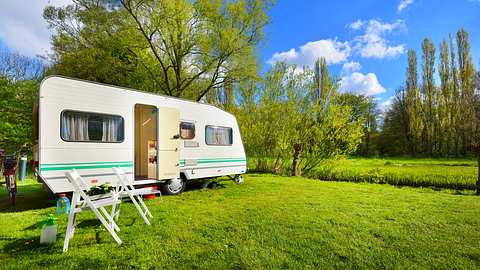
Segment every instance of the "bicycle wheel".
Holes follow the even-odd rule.
[[[16,200],[16,192],[14,191],[15,192],[10,192],[9,194],[10,200],[13,206],[15,206]]]
[[[6,176],[6,180],[7,192],[8,190],[10,200],[13,206],[15,206],[17,189],[15,176],[13,175],[8,175]]]

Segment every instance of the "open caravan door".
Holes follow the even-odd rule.
[[[180,154],[180,142],[179,127],[180,117],[178,109],[163,107],[158,107],[158,138],[157,166],[158,178],[159,180],[168,179],[175,179],[174,182],[180,180],[180,168],[179,164]]]

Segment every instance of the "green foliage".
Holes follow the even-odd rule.
[[[113,188],[109,183],[103,183],[103,184],[96,186],[92,186],[87,192],[87,194],[91,196],[95,195],[99,195],[106,194],[114,190],[114,186]]]
[[[259,0],[217,1],[204,0],[188,1],[171,1],[167,0],[155,1],[124,0],[116,1],[79,0],[68,6],[60,8],[47,7],[44,12],[44,17],[56,34],[53,38],[53,54],[51,58],[53,64],[49,71],[50,74],[58,74],[139,89],[162,94],[199,100],[210,92],[226,84],[257,78],[256,47],[263,37],[262,29],[269,19],[266,13],[272,2]]]
[[[378,137],[378,130],[377,119],[380,114],[375,101],[372,97],[347,93],[341,93],[337,98],[337,102],[342,105],[347,106],[351,108],[350,119],[355,122],[364,122],[362,141],[355,154],[363,156],[371,156],[369,155],[379,153],[376,148]]]
[[[19,193],[26,195],[20,198],[17,207],[24,207],[16,211],[5,201],[0,202],[0,260],[4,269],[71,269],[153,269],[157,268],[174,269],[352,269],[441,268],[474,269],[479,267],[478,250],[480,220],[478,216],[480,204],[478,197],[446,191],[435,192],[430,189],[397,188],[385,185],[326,182],[294,177],[277,177],[269,175],[246,175],[244,185],[236,185],[231,181],[223,183],[225,187],[214,190],[192,190],[177,196],[165,196],[162,203],[157,199],[145,202],[154,216],[151,226],[144,225],[132,203],[122,203],[118,222],[123,243],[119,247],[90,210],[80,213],[76,217],[77,225],[68,253],[61,253],[67,220],[65,216],[57,221],[59,235],[56,244],[42,247],[39,242],[39,232],[34,226],[40,218],[55,211],[54,200],[48,205],[48,198],[41,185],[32,181],[20,187]],[[0,188],[0,197],[5,197],[5,190]]]
[[[424,151],[430,155],[433,155],[435,140],[434,130],[437,123],[436,110],[436,88],[434,80],[435,64],[435,47],[427,37],[422,44],[422,83],[422,90],[423,102],[422,111],[423,121],[425,124],[423,127],[423,135],[425,138],[425,147]]]
[[[363,118],[353,119],[350,106],[336,102],[336,85],[330,84],[319,95],[314,74],[307,67],[300,72],[296,67],[278,63],[266,74],[264,80],[258,87],[252,86],[249,91],[243,91],[240,108],[236,113],[238,118],[248,156],[258,158],[254,170],[267,171],[283,174],[301,174],[312,169],[325,159],[338,157],[354,152],[361,140],[364,121]],[[269,158],[275,160],[273,165],[268,163]]]
[[[446,157],[453,156],[470,156],[474,154],[473,139],[478,122],[475,117],[474,104],[475,85],[474,81],[476,72],[473,63],[468,32],[461,28],[457,33],[455,47],[453,37],[450,35],[450,45],[445,39],[440,45],[439,53],[438,70],[440,85],[436,86],[435,73],[435,46],[429,39],[425,39],[422,44],[422,82],[418,87],[417,60],[415,51],[409,49],[405,89],[401,88],[397,91],[391,107],[386,113],[379,147],[384,154],[395,155],[403,154]]]
[[[0,148],[5,149],[7,154],[10,154],[18,149],[25,144],[29,148],[34,144],[33,109],[38,97],[38,82],[31,80],[13,81],[5,77],[0,76]]]
[[[406,85],[406,90],[405,105],[406,113],[405,117],[408,122],[408,128],[406,131],[406,140],[410,146],[408,150],[410,154],[415,155],[419,151],[421,151],[422,135],[423,127],[424,127],[422,119],[422,101],[418,84],[417,61],[416,54],[414,50],[408,50],[408,61]]]

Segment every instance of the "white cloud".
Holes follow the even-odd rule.
[[[358,20],[354,22],[349,25],[349,28],[353,30],[360,30],[360,29],[364,24],[365,22],[359,19]]]
[[[359,71],[361,68],[361,67],[360,63],[353,61],[349,61],[351,62],[344,63],[342,67],[342,74],[349,74],[353,72]]]
[[[340,92],[348,92],[370,96],[371,96],[386,92],[384,88],[379,82],[375,74],[373,73],[364,74],[359,72],[355,72],[343,77],[340,81]]]
[[[353,49],[363,57],[366,58],[376,58],[380,59],[387,58],[394,58],[406,52],[405,44],[394,45],[390,45],[391,42],[386,39],[385,36],[390,33],[397,30],[406,30],[405,22],[402,20],[398,20],[393,23],[384,23],[378,20],[363,21],[357,20],[357,21],[347,26],[354,31],[364,30],[364,34],[355,37],[353,41]]]
[[[282,52],[276,52],[268,61],[269,64],[273,65],[274,63],[282,61],[291,64],[295,64],[300,67],[307,66],[312,67],[317,59],[321,57],[325,58],[328,64],[337,64],[343,62],[345,62],[350,54],[350,45],[346,42],[339,42],[336,40],[328,39],[309,42],[299,47],[299,50],[293,48],[288,51]]]
[[[72,3],[72,0],[17,0],[13,1],[0,1],[0,40],[9,48],[17,51],[22,54],[33,56],[40,54],[45,54],[45,52],[50,51],[50,33],[42,16],[44,8],[48,5],[61,6]]]
[[[388,111],[391,107],[395,98],[395,96],[391,96],[391,97],[384,101],[379,104],[379,108],[382,113],[384,113]]]
[[[400,0],[400,1],[397,7],[397,11],[400,12],[406,8],[414,2],[414,0]]]

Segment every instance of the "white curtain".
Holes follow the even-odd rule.
[[[207,127],[206,132],[206,143],[212,145],[229,145],[232,143],[231,134],[232,136],[231,130],[230,128],[216,127]]]
[[[123,140],[123,119],[120,117],[87,113],[67,111],[62,114],[61,133],[63,139],[67,141],[96,141],[100,140],[103,142],[118,142]],[[96,138],[90,138],[89,133],[89,127],[91,130],[92,136]]]
[[[72,112],[64,112],[62,119],[62,139],[69,141],[89,141],[88,128],[88,115],[82,113]]]
[[[103,126],[102,141],[105,142],[111,142],[120,141],[120,138],[118,138],[118,134],[119,126],[121,123],[121,119],[115,118],[111,116],[104,116],[103,119]]]

